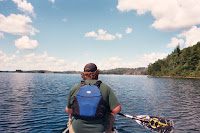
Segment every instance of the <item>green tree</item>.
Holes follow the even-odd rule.
[[[148,65],[148,75],[155,76],[181,76],[185,77],[189,76],[196,77],[200,77],[200,42],[197,43],[197,44],[191,47],[185,48],[182,50],[180,50],[180,46],[178,44],[177,46],[172,53],[165,58],[166,59],[155,61],[157,62]]]

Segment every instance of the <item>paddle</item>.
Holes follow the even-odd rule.
[[[159,117],[145,115],[141,115],[134,117],[130,115],[119,113],[118,113],[119,115],[130,118],[130,119],[134,119],[137,123],[145,127],[146,128],[156,132],[163,133],[172,133],[173,131],[174,126],[173,121],[163,118]]]

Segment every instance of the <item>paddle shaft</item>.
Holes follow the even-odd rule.
[[[130,115],[119,113],[117,114],[119,115],[130,118],[130,119],[139,120],[137,118]]]

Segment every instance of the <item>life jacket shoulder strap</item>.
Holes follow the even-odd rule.
[[[100,86],[102,82],[103,81],[98,80],[94,85],[96,85],[99,89],[100,87]],[[81,87],[87,84],[85,82],[83,79],[81,82]]]
[[[96,85],[99,89],[100,87],[100,86],[102,82],[103,81],[98,80],[94,85]]]
[[[81,82],[81,87],[87,84],[85,82],[84,80],[82,81]]]

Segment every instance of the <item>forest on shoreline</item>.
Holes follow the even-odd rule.
[[[187,48],[185,48],[182,50],[180,50],[180,46],[179,45],[175,48],[173,52],[165,58],[164,59],[160,59],[154,63],[150,64],[149,64],[147,73],[149,76],[158,77],[200,77],[200,42],[197,43],[197,44]]]

